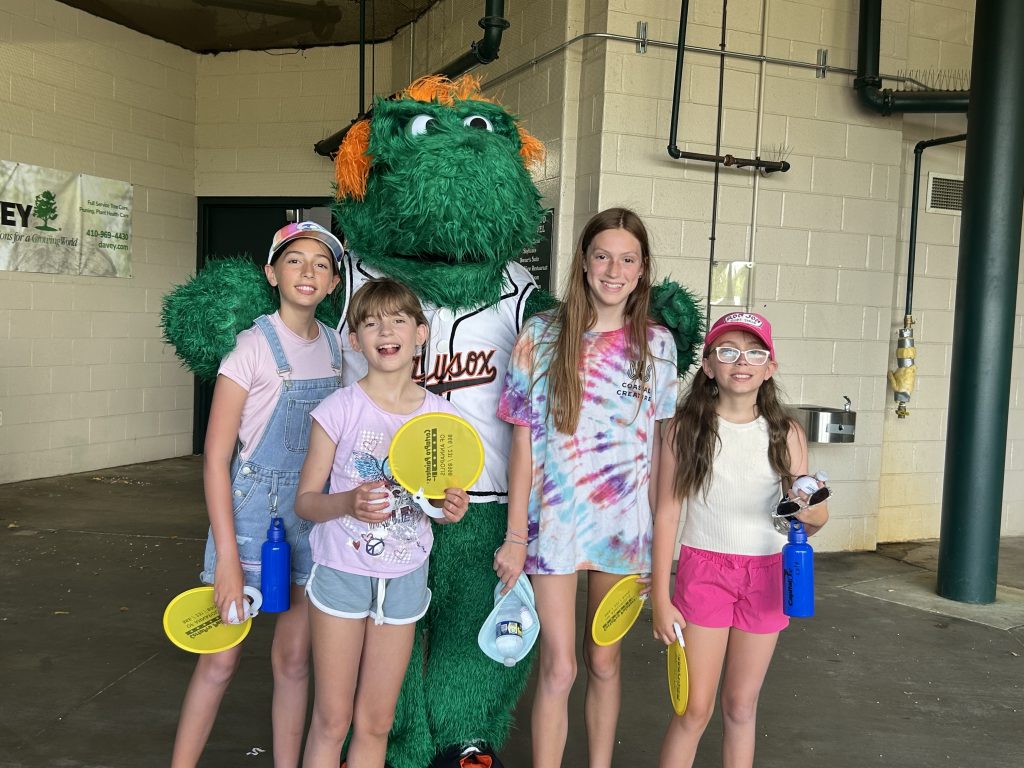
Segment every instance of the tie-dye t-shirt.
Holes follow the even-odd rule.
[[[532,485],[528,508],[528,549],[525,571],[530,574],[566,574],[587,569],[619,574],[649,572],[651,565],[652,515],[649,498],[649,483],[657,421],[669,418],[674,411],[678,387],[675,344],[669,332],[660,326],[649,326],[648,343],[652,357],[646,371],[638,371],[636,361],[628,360],[625,331],[585,333],[582,353],[583,400],[576,434],[568,436],[557,431],[547,413],[547,367],[554,348],[555,333],[549,326],[552,317],[546,314],[529,319],[516,343],[497,413],[504,421],[531,428],[532,460]]]

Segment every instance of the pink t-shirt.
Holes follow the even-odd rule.
[[[256,325],[238,334],[235,349],[222,360],[218,373],[232,380],[248,392],[243,408],[239,432],[240,456],[244,460],[252,454],[270,419],[279,397],[283,380],[277,369],[272,351],[262,331]],[[294,380],[318,379],[336,375],[331,366],[331,355],[328,341],[319,334],[315,339],[307,340],[292,332],[276,312],[269,317],[291,368],[290,378]]]
[[[433,538],[430,521],[411,497],[393,478],[386,462],[392,438],[402,425],[415,416],[433,412],[459,413],[447,400],[427,391],[421,407],[409,414],[395,414],[382,410],[365,392],[357,382],[334,392],[312,411],[311,415],[337,446],[330,479],[331,492],[345,492],[368,482],[385,480],[385,488],[392,496],[392,516],[382,524],[370,525],[347,515],[314,526],[310,538],[314,562],[348,573],[391,578],[411,573],[425,561],[431,549]]]

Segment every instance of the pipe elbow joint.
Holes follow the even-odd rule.
[[[482,40],[473,42],[471,46],[472,51],[480,64],[488,64],[497,60],[503,32],[511,26],[510,22],[502,16],[491,15],[480,18],[478,24],[484,31],[484,36]]]
[[[893,91],[886,89],[881,89],[878,84],[880,79],[867,77],[855,79],[854,87],[862,103],[871,110],[884,116],[892,115],[894,104]]]

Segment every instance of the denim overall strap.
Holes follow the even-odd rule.
[[[301,468],[308,445],[310,426],[310,411],[340,385],[338,375],[300,380],[287,378],[292,370],[276,331],[267,316],[257,318],[257,324],[266,338],[274,356],[277,369],[284,379],[277,403],[256,446],[243,463],[279,472],[298,472]],[[341,364],[340,348],[332,331],[319,323],[331,352],[332,364]]]
[[[340,375],[341,367],[341,354],[339,340],[336,331],[318,320],[317,322],[321,333],[327,341],[330,349],[332,358],[331,365],[335,372]]]
[[[291,370],[282,346],[270,320],[269,316],[263,315],[255,319],[255,324],[263,334],[271,348],[278,374],[287,381]]]

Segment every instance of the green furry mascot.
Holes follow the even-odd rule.
[[[372,118],[354,123],[336,157],[337,200],[333,212],[351,250],[342,261],[341,306],[366,280],[383,274],[403,281],[419,295],[431,325],[429,339],[417,362],[417,376],[425,387],[449,399],[482,435],[486,457],[484,472],[470,493],[471,508],[459,525],[437,526],[430,562],[431,606],[420,627],[389,740],[388,763],[395,768],[499,766],[494,753],[506,740],[513,709],[525,685],[530,663],[507,668],[489,659],[477,646],[477,633],[492,607],[496,579],[492,554],[505,538],[507,497],[507,464],[512,428],[496,417],[497,403],[516,335],[526,317],[555,304],[516,259],[536,238],[543,211],[528,168],[543,157],[543,147],[502,106],[482,97],[476,79],[429,77],[417,81],[396,97],[376,101]],[[209,369],[230,349],[217,342],[248,326],[258,312],[235,306],[230,322],[201,312],[196,306],[205,302],[202,273],[167,297],[164,316],[165,334],[193,370]],[[701,337],[702,317],[690,293],[667,281],[654,289],[652,311],[675,335],[681,372],[691,365]],[[338,326],[344,351],[344,383],[357,381],[366,371],[365,361],[348,346],[347,327]],[[245,269],[237,262],[223,269]],[[199,313],[203,319],[184,320]]]
[[[417,292],[431,321],[430,336],[416,372],[426,387],[448,398],[479,431],[485,445],[486,471],[470,493],[473,504],[459,525],[437,527],[430,563],[431,606],[423,624],[424,662],[410,665],[389,746],[389,761],[397,768],[422,768],[434,757],[438,766],[496,765],[493,753],[506,739],[513,709],[525,684],[530,665],[524,662],[508,669],[486,657],[477,646],[477,632],[493,606],[494,585],[493,554],[505,537],[510,426],[496,417],[498,399],[515,338],[525,318],[554,304],[516,260],[523,249],[534,243],[543,212],[528,167],[542,158],[543,148],[502,106],[481,97],[477,80],[467,76],[456,81],[430,76],[414,83],[396,99],[377,101],[372,119],[354,124],[336,156],[337,201],[334,213],[351,249],[345,265],[346,297],[372,276],[385,275],[402,280]],[[676,314],[685,330],[679,348],[686,370],[700,335],[700,317],[691,296],[676,285],[661,285],[656,301],[662,316]],[[346,355],[343,375],[347,384],[365,374],[365,363],[356,355]],[[344,347],[348,328],[340,328]]]

